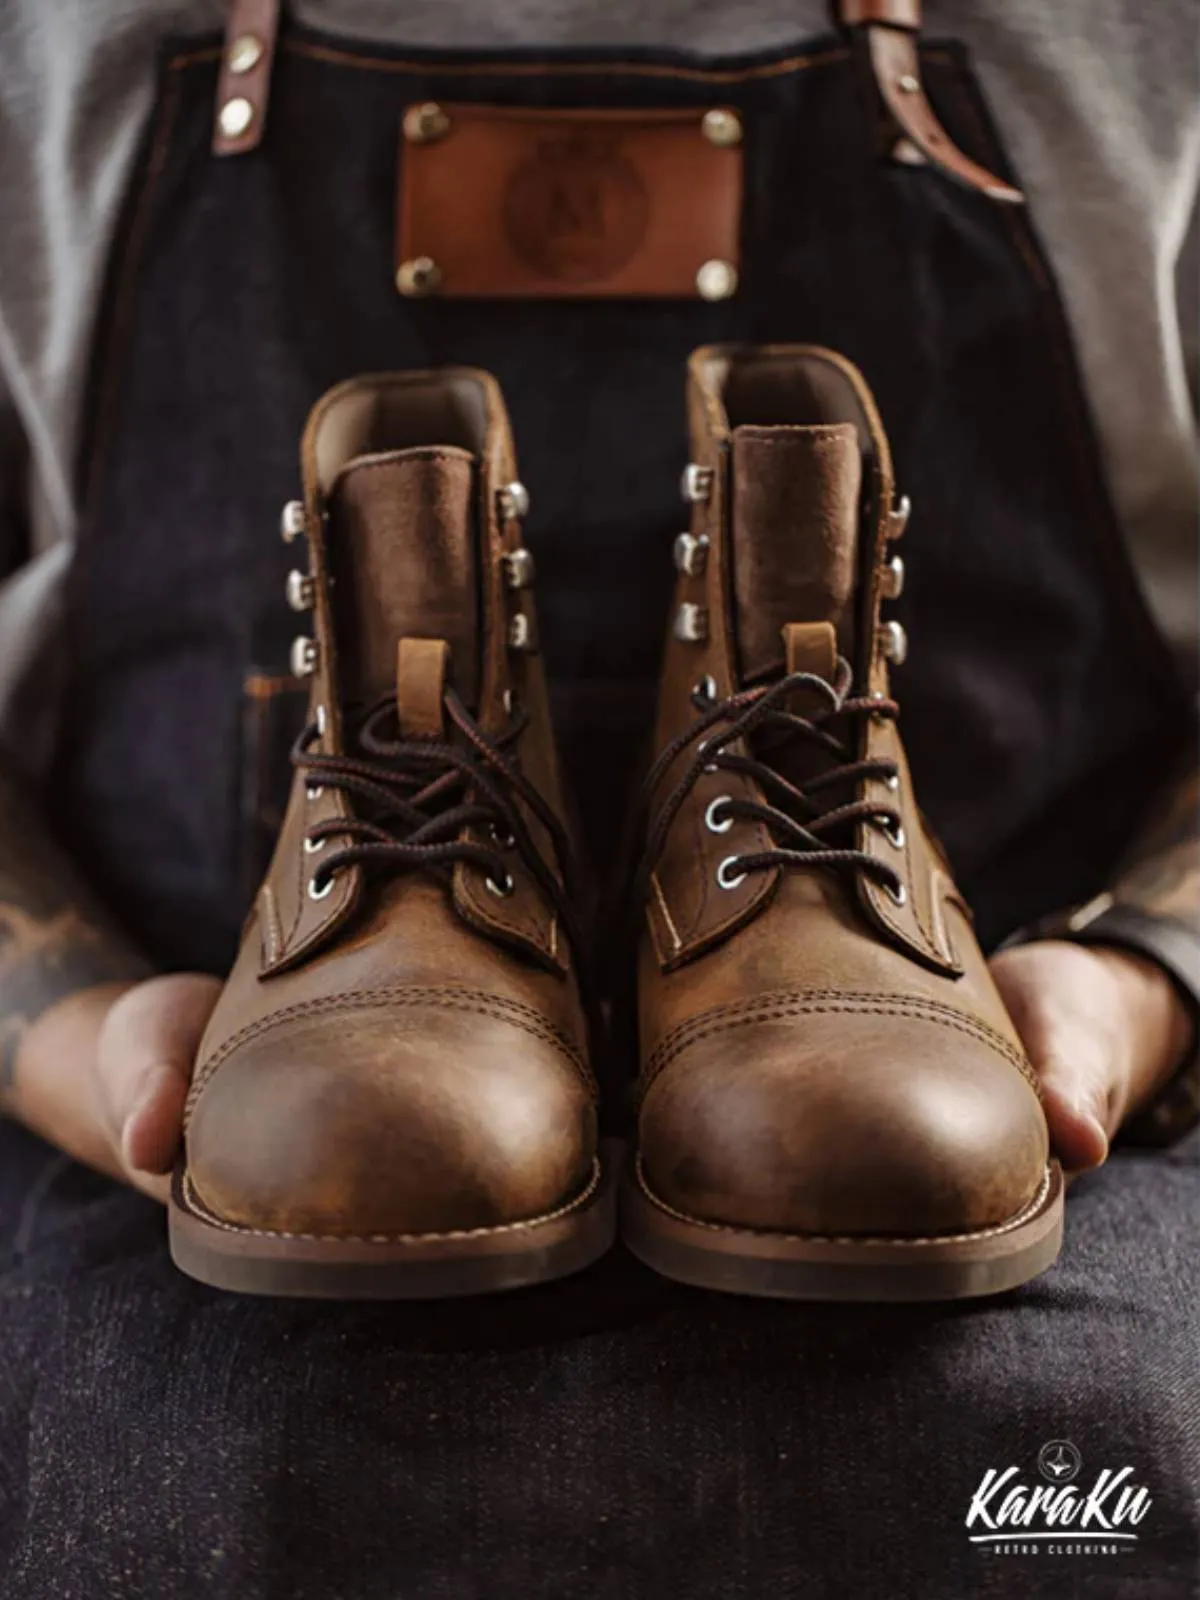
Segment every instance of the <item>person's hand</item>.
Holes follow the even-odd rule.
[[[1191,1045],[1193,1024],[1184,1002],[1166,973],[1155,962],[1116,947],[1087,947],[1068,941],[1045,940],[1000,952],[991,962],[992,973],[1040,1079],[1052,1141],[1068,1171],[1095,1167],[1105,1159],[1110,1141],[1125,1118],[1142,1106],[1176,1069]]]
[[[215,977],[186,973],[155,977],[133,985],[101,985],[71,995],[45,1012],[23,1037],[9,1109],[28,1127],[83,1161],[165,1202],[170,1172],[180,1144],[184,1106],[197,1047],[222,985]]]

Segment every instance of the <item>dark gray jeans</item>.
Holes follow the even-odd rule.
[[[1064,1257],[1045,1279],[1003,1300],[960,1308],[840,1309],[748,1302],[680,1289],[651,1277],[620,1251],[578,1281],[472,1304],[366,1307],[258,1301],[209,1292],[177,1275],[166,1256],[163,1218],[152,1205],[87,1173],[12,1126],[0,1126],[0,1594],[7,1600],[376,1600],[573,1600],[577,1597],[890,1600],[1028,1596],[1185,1600],[1200,1591],[1200,1139],[1167,1154],[1125,1153],[1071,1191]],[[1122,1554],[1065,1554],[1045,1540],[1023,1556],[972,1543],[964,1519],[985,1471],[1014,1465],[1032,1486],[1042,1443],[1069,1439],[1082,1455],[1081,1483],[1129,1464],[1154,1501]]]

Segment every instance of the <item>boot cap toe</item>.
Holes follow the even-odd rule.
[[[238,1228],[336,1237],[429,1234],[502,1226],[548,1213],[580,1190],[593,1168],[596,1115],[584,1072],[546,1033],[489,1010],[484,996],[478,1005],[357,1006],[286,1016],[238,1044],[202,1078],[194,1095],[186,1135],[188,1176],[195,1195],[212,1214]]]
[[[641,1114],[640,1149],[644,1180],[657,1198],[688,1216],[726,1226],[827,1236],[934,1237],[1001,1226],[1027,1206],[1043,1181],[1049,1152],[1046,1123],[1036,1091],[1006,1040],[990,1038],[967,1018],[855,1013],[850,1009],[710,1028],[661,1069],[646,1094]]]

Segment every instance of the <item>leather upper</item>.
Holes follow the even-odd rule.
[[[675,818],[651,881],[638,974],[642,1066],[639,1140],[643,1179],[656,1197],[687,1215],[727,1225],[837,1235],[950,1233],[1000,1224],[1030,1202],[1043,1180],[1049,1145],[1035,1079],[989,974],[948,866],[919,813],[896,719],[864,715],[852,758],[882,765],[853,785],[856,799],[877,801],[882,815],[855,823],[854,847],[885,865],[900,889],[859,869],[773,867],[719,880],[722,864],[772,848],[771,830],[761,819],[729,815],[720,799],[739,794],[763,804],[779,799],[742,771],[703,770]],[[832,676],[836,648],[851,656],[855,694],[891,699],[884,610],[897,519],[887,440],[862,377],[841,358],[811,347],[717,348],[698,351],[689,370],[693,461],[711,469],[711,490],[695,504],[691,534],[708,542],[703,571],[681,572],[675,604],[699,607],[708,621],[704,638],[668,640],[657,729],[660,749],[687,732],[704,710],[692,691],[708,677],[720,698],[745,687],[747,666],[765,683],[789,669]],[[666,770],[655,797],[660,804],[684,768],[686,753]],[[736,757],[756,754],[744,740],[727,747]]]
[[[243,1228],[335,1236],[424,1234],[496,1226],[550,1212],[585,1187],[595,1162],[595,1089],[572,951],[554,910],[517,848],[467,824],[461,838],[504,851],[508,893],[496,894],[484,869],[457,858],[451,883],[420,868],[370,871],[360,862],[314,877],[340,844],[335,825],[362,810],[354,793],[297,772],[274,858],[244,931],[240,952],[202,1043],[187,1109],[187,1172],[194,1198],[218,1219]],[[313,747],[324,756],[357,758],[346,730],[363,703],[391,687],[401,738],[445,740],[441,699],[448,684],[458,690],[484,734],[502,740],[517,707],[528,720],[509,754],[555,814],[562,809],[540,662],[535,650],[513,648],[513,618],[533,616],[529,589],[506,582],[505,561],[521,541],[511,493],[515,464],[500,392],[486,374],[458,370],[356,380],[324,397],[312,414],[303,449],[315,653],[311,701]],[[556,880],[562,868],[541,818],[522,801],[519,816]]]

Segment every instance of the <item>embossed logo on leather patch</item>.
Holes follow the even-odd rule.
[[[741,122],[732,111],[553,111],[428,103],[408,108],[402,126],[398,208],[396,283],[405,296],[661,296],[723,298],[736,291],[742,179]]]
[[[534,154],[515,169],[507,184],[503,204],[504,225],[515,253],[535,272],[563,282],[585,283],[610,276],[627,264],[644,240],[650,207],[649,198],[636,166],[621,154],[617,140],[580,133],[539,141]]]

